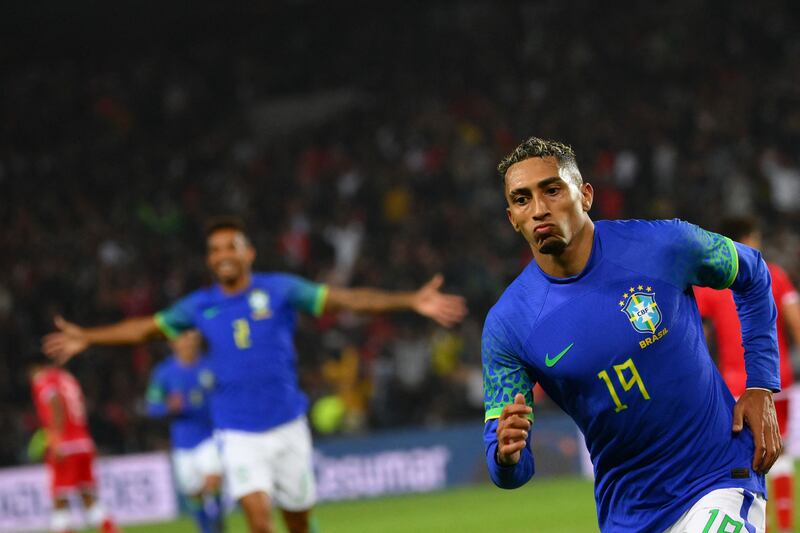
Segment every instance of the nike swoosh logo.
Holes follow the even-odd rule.
[[[206,309],[203,313],[203,317],[206,319],[210,319],[214,318],[218,313],[219,315],[219,308],[215,307],[211,307],[213,308]]]
[[[574,343],[572,343],[559,353],[553,358],[551,359],[547,353],[545,359],[545,363],[548,368],[553,367],[569,350],[573,347]]]

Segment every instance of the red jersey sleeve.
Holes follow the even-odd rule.
[[[787,273],[778,265],[770,263],[768,266],[772,279],[772,285],[773,297],[779,309],[785,304],[797,301],[798,297],[798,293]]]
[[[713,289],[705,287],[701,287],[695,286],[693,290],[700,314],[704,318],[709,318],[713,313],[713,303],[714,301],[712,293]]]
[[[49,369],[41,373],[33,383],[33,394],[37,412],[43,427],[49,432],[55,431],[54,425],[54,416],[51,405],[52,399],[57,396],[63,409],[63,422],[58,435],[61,443],[71,451],[89,451],[93,449],[87,429],[84,398],[78,383],[72,375],[63,370],[55,369]]]

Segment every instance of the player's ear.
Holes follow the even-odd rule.
[[[590,210],[593,203],[593,197],[594,193],[592,185],[589,183],[584,183],[581,187],[581,197],[582,208],[584,212],[588,212]]]
[[[508,219],[510,223],[516,232],[520,232],[520,229],[517,223],[515,223],[512,217],[511,211],[510,208],[506,208],[506,211]]]

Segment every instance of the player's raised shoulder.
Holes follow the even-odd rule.
[[[674,219],[662,219],[650,220],[638,219],[616,220],[600,220],[595,222],[596,227],[604,234],[613,234],[628,240],[641,240],[650,241],[657,240],[670,241],[681,235],[691,231],[692,224],[678,218]]]
[[[484,334],[488,333],[506,338],[518,332],[529,332],[545,303],[548,290],[544,278],[535,274],[537,266],[532,262],[505,290],[497,301],[488,312],[484,325]]]

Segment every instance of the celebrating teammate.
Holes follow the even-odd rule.
[[[29,374],[36,411],[46,435],[46,462],[50,476],[53,509],[51,517],[51,531],[58,533],[67,533],[73,530],[69,499],[70,493],[79,493],[86,512],[86,517],[89,525],[100,529],[101,533],[114,533],[119,531],[97,497],[97,489],[93,469],[95,447],[87,427],[84,398],[79,384],[69,372],[53,365],[45,357],[36,357],[29,366]]]
[[[730,291],[716,291],[701,287],[694,290],[701,316],[711,323],[716,343],[718,366],[724,380],[735,397],[740,397],[744,393],[747,375],[745,369],[742,344],[742,334],[734,300]],[[775,404],[780,431],[784,441],[788,436],[788,426],[790,402],[786,390],[794,382],[787,339],[785,333],[787,328],[796,346],[800,344],[800,298],[786,272],[779,266],[773,263],[766,263],[772,279],[772,294],[777,306],[777,335],[780,358],[780,372],[782,392],[775,395]],[[790,456],[782,456],[775,463],[770,471],[771,491],[771,502],[775,505],[777,527],[780,532],[793,531],[794,498],[793,494],[794,464]],[[721,225],[721,233],[730,238],[757,249],[761,247],[761,236],[756,220],[751,217],[736,217],[727,219]]]
[[[534,473],[534,460],[530,447],[532,412],[531,387],[536,382],[575,420],[585,437],[595,470],[595,494],[600,529],[604,532],[660,531],[679,532],[765,530],[765,475],[782,450],[771,392],[780,390],[774,311],[767,268],[757,251],[683,221],[592,221],[588,214],[593,198],[593,186],[583,182],[570,146],[531,137],[501,162],[498,168],[504,179],[508,221],[528,242],[535,258],[501,296],[486,318],[482,340],[486,418],[484,437],[490,476],[499,487],[514,488],[526,483]],[[736,404],[708,354],[691,285],[733,289],[743,325],[748,387]]]
[[[194,292],[154,316],[130,319],[106,327],[83,328],[60,319],[55,322],[60,331],[44,337],[44,351],[53,357],[68,358],[92,344],[138,343],[160,334],[173,338],[181,331],[194,328],[199,329],[209,345],[208,358],[215,380],[211,401],[212,420],[221,440],[224,471],[233,496],[243,507],[251,532],[271,532],[271,500],[281,508],[287,527],[293,533],[309,531],[309,511],[315,500],[311,439],[305,416],[308,401],[298,386],[293,338],[298,310],[314,315],[343,309],[359,312],[376,312],[412,310],[445,326],[452,326],[464,317],[466,309],[463,297],[440,293],[443,278],[437,276],[414,292],[390,292],[368,288],[339,288],[315,283],[285,273],[251,273],[255,251],[245,234],[242,223],[233,217],[212,220],[207,229],[207,261],[218,282],[215,286]]]
[[[184,497],[188,507],[201,533],[220,533],[223,529],[223,510],[221,498],[222,465],[217,446],[213,438],[213,429],[207,398],[213,382],[213,375],[201,359],[202,336],[195,330],[188,330],[170,342],[174,353],[162,362],[153,370],[146,395],[147,413],[154,417],[170,417],[170,430],[174,471],[178,490]]]

